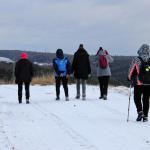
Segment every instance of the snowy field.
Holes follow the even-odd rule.
[[[106,101],[98,99],[99,95],[99,90],[98,86],[87,86],[87,101],[77,100],[74,98],[76,92],[75,85],[69,85],[70,101],[65,101],[64,94],[62,91],[61,94],[62,99],[59,101],[55,101],[55,86],[31,86],[31,104],[27,105],[23,98],[23,104],[18,104],[17,97],[17,85],[0,85],[0,150],[150,150],[150,122],[135,122],[137,116],[134,104],[133,103],[133,94],[131,100],[130,121],[127,123],[128,91],[128,89],[124,87],[110,87],[109,90],[108,100]]]

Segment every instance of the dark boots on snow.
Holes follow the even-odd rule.
[[[103,99],[103,96],[100,96],[99,99]]]
[[[143,117],[143,122],[147,122],[148,121],[148,117]]]
[[[142,120],[144,116],[143,111],[139,111],[141,112],[138,112],[138,116],[136,120],[137,121],[141,121]]]
[[[79,99],[80,99],[80,96],[78,95],[74,98]]]
[[[56,100],[60,100],[60,99],[57,95]]]
[[[142,121],[143,118],[143,122],[147,122],[148,121],[148,117],[144,116],[144,115],[143,111],[139,111],[141,112],[138,112],[138,116],[136,120],[137,121]]]
[[[18,97],[18,101],[20,105],[22,102],[22,97]]]
[[[30,103],[28,98],[27,100],[26,98],[26,104],[29,104]],[[21,99],[18,100],[20,105],[22,103],[22,99]]]
[[[107,95],[104,95],[103,98],[103,100],[107,100]]]
[[[26,104],[29,104],[30,103],[28,98],[27,100],[26,98]]]
[[[107,100],[107,95],[102,95],[104,96],[100,96],[99,99]]]

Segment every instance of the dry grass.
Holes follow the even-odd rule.
[[[14,81],[10,81],[0,80],[0,84],[14,84]]]
[[[50,85],[55,83],[55,79],[54,79],[53,75],[48,75],[50,76],[35,77],[33,78],[31,84],[33,85],[37,84],[42,85]],[[15,84],[15,81],[10,81],[0,80],[0,84]]]
[[[31,82],[32,85],[38,84],[43,85],[50,85],[55,83],[55,81],[53,75],[48,76],[36,77],[35,76],[32,80],[32,84]]]

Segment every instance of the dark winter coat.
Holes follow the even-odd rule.
[[[91,69],[90,65],[89,56],[87,52],[84,48],[79,48],[75,54],[74,55],[73,61],[72,64],[71,73],[74,73],[75,78],[80,79],[88,79],[88,75],[91,74]]]
[[[33,67],[31,62],[27,59],[20,59],[16,64],[15,68],[15,72],[16,82],[17,84],[23,82],[31,82],[33,75]]]

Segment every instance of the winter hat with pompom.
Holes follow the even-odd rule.
[[[23,59],[27,59],[28,57],[27,53],[23,52],[22,52],[20,56],[22,60]]]

